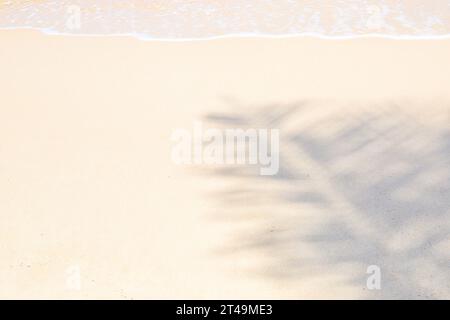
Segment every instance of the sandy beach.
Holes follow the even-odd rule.
[[[259,38],[233,38],[199,41],[144,41],[128,37],[51,36],[32,30],[3,30],[0,34],[0,298],[115,299],[262,299],[347,298],[390,299],[450,298],[450,40],[423,40],[406,41],[371,38],[347,40],[325,40],[302,37],[281,39]],[[276,128],[280,130],[280,172],[274,176],[259,176],[248,166],[178,166],[171,159],[171,133],[178,128],[191,129],[195,120],[216,128]],[[381,267],[382,290],[366,289],[367,269],[371,264]],[[73,286],[74,275],[79,283]]]

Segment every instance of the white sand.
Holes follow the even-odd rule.
[[[0,298],[402,298],[449,298],[450,160],[450,41],[401,41],[370,39],[341,41],[310,39],[228,39],[194,42],[145,42],[126,37],[108,38],[47,36],[33,31],[1,31],[0,43]],[[248,167],[223,172],[220,168],[177,167],[170,160],[170,134],[177,128],[191,128],[194,120],[210,121],[211,126],[235,126],[277,127],[282,131],[280,175],[266,178],[253,175]],[[382,267],[382,290],[369,291],[366,287],[366,267],[373,264]],[[81,290],[68,286],[67,269],[80,267]]]

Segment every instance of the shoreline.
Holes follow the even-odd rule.
[[[129,37],[144,41],[177,42],[196,42],[226,39],[287,39],[313,39],[337,41],[342,41],[363,39],[388,40],[413,41],[429,41],[450,40],[450,34],[438,35],[392,35],[380,33],[357,34],[344,36],[334,35],[325,35],[318,33],[279,34],[259,33],[229,33],[211,36],[189,38],[187,37],[173,38],[157,37],[153,38],[136,32],[120,33],[86,33],[64,32],[42,28],[23,26],[15,26],[13,27],[0,27],[0,31],[37,31],[50,36],[85,37],[114,37],[118,38],[125,37]]]

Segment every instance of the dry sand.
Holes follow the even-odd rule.
[[[0,31],[0,298],[443,298],[449,298],[450,224],[450,41],[405,41],[366,39],[336,41],[303,38],[279,39],[225,39],[191,42],[147,42],[125,37],[82,37],[48,36],[35,31]],[[281,169],[277,177],[256,176],[251,168],[182,167],[172,164],[170,135],[176,128],[191,128],[195,119],[219,127],[275,127],[281,130]],[[382,273],[382,290],[366,289],[367,266],[379,265]],[[73,271],[80,270],[80,287],[73,286]]]

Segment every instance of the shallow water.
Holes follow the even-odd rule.
[[[450,35],[450,2],[443,0],[387,0],[363,1],[359,0],[337,1],[325,0],[319,1],[297,0],[256,0],[252,1],[234,0],[223,1],[217,0],[131,0],[127,1],[115,0],[60,0],[37,0],[35,1],[0,1],[0,28],[35,28],[49,33],[107,35],[117,34],[130,35],[145,39],[200,39],[232,35],[285,36],[307,35],[336,38],[374,35],[398,38],[427,38],[446,37]]]

